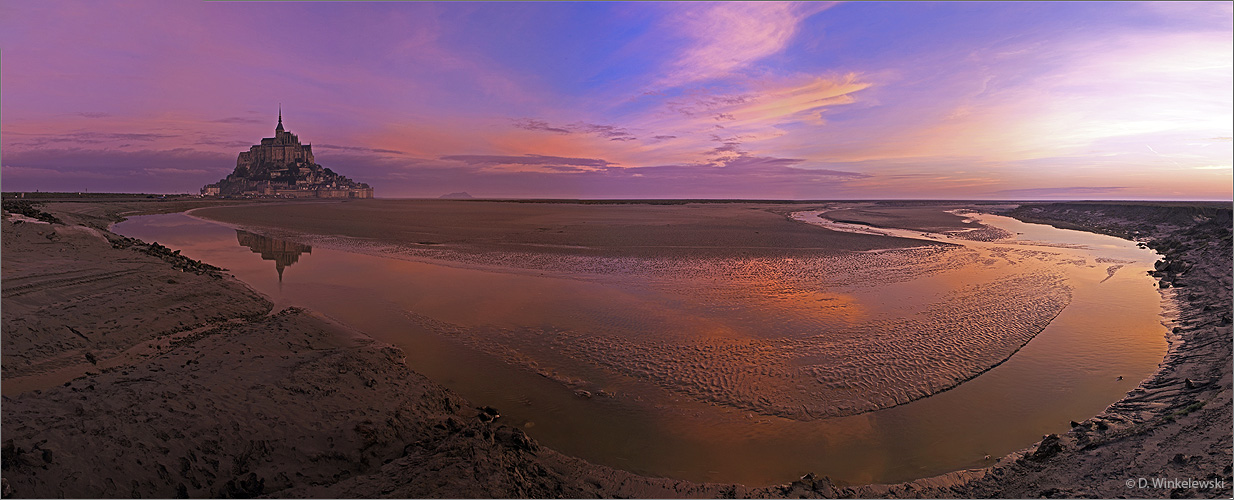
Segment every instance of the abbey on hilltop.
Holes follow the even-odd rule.
[[[234,172],[217,183],[206,185],[201,190],[202,196],[269,197],[296,198],[373,198],[373,188],[367,184],[356,182],[329,169],[315,163],[311,145],[302,145],[296,135],[284,130],[280,107],[279,118],[274,137],[262,139],[260,143],[239,154]]]

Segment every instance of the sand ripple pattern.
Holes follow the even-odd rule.
[[[785,338],[684,338],[667,333],[639,338],[555,329],[507,329],[465,328],[408,312],[411,321],[537,372],[575,389],[603,395],[602,388],[544,365],[535,360],[564,364],[586,365],[647,382],[702,401],[782,417],[804,420],[850,415],[901,404],[954,387],[1002,363],[1040,332],[1070,302],[1071,294],[1061,275],[1040,272],[1011,275],[994,281],[961,287],[912,316],[874,321],[805,337]]]
[[[747,331],[745,336],[700,336],[690,331],[663,329],[655,332],[614,321],[583,331],[550,327],[470,327],[452,324],[409,311],[405,315],[413,323],[540,374],[581,393],[616,397],[600,379],[624,378],[649,383],[696,400],[763,414],[805,420],[851,415],[902,404],[954,387],[1004,362],[1042,330],[1068,305],[1072,294],[1062,275],[1038,264],[1059,261],[1056,255],[1015,245],[997,246],[981,252],[962,246],[943,245],[826,255],[730,258],[716,257],[614,257],[525,252],[478,252],[443,246],[399,245],[355,238],[311,236],[311,244],[375,255],[504,272],[546,271],[579,279],[613,283],[625,282],[683,296],[701,297],[719,307],[757,299],[782,300],[784,314],[760,331]],[[804,295],[823,294],[838,287],[886,287],[971,266],[1012,266],[1020,271],[988,281],[961,286],[931,299],[927,305],[901,317],[878,316],[856,321],[818,321],[812,312],[793,309]]]

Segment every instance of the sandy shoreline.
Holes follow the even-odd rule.
[[[1160,372],[1138,391],[1056,440],[1051,438],[1024,457],[1008,457],[993,468],[891,486],[836,488],[828,481],[806,478],[791,485],[761,489],[646,478],[564,457],[535,444],[517,431],[480,416],[481,411],[398,363],[398,354],[305,312],[289,311],[266,317],[240,305],[270,306],[250,291],[154,250],[97,229],[116,208],[68,204],[49,208],[67,221],[95,226],[91,232],[57,225],[56,237],[30,223],[5,222],[4,478],[17,496],[233,496],[253,494],[296,496],[720,496],[1060,496],[1128,494],[1119,477],[1154,473],[1229,476],[1229,274],[1229,238],[1222,249],[1194,244],[1213,234],[1189,235],[1193,244],[1163,248],[1179,265],[1162,269],[1184,304],[1169,357]],[[172,296],[152,314],[177,324],[152,323],[136,313],[122,329],[134,338],[108,334],[107,310],[142,311],[140,301],[114,302],[130,294],[157,295],[184,288],[209,289],[209,296],[227,298],[214,317],[175,305],[200,299]],[[132,421],[156,416],[164,401],[190,398],[195,408],[177,407],[166,431],[193,429],[173,447]],[[10,397],[7,382],[76,366],[90,373],[68,384]],[[64,451],[93,448],[115,459],[116,468],[107,470]],[[64,334],[63,323],[92,308],[99,313],[99,324]],[[60,282],[48,270],[93,262],[98,270]],[[32,308],[54,305],[66,313],[16,316],[10,304],[23,300]],[[223,374],[234,367],[259,384],[231,389]],[[81,412],[102,428],[50,417]],[[86,288],[114,281],[117,287],[111,294],[89,293]],[[18,328],[9,322],[34,316],[48,323]],[[247,407],[234,406],[235,393],[253,394]],[[1156,235],[1161,242],[1189,229],[1181,226]],[[1135,490],[1132,496],[1167,496],[1169,491]],[[317,443],[318,454],[304,454],[300,443]],[[36,282],[52,291],[40,297],[29,284]],[[315,403],[323,397],[335,402],[335,412]],[[75,474],[98,482],[55,480]],[[165,466],[137,468],[131,459]],[[1035,214],[1040,219],[1067,214],[1047,211]],[[373,366],[375,371],[360,377],[358,366]],[[1165,446],[1183,457],[1159,456]],[[391,394],[420,394],[419,399],[399,399]],[[115,483],[131,473],[141,481]],[[137,348],[163,338],[167,344]],[[1140,468],[1126,473],[1126,459]],[[30,341],[11,334],[30,331]],[[202,281],[188,288],[181,278]],[[321,433],[316,424],[338,432]]]
[[[953,387],[1003,362],[1046,326],[1070,302],[1070,289],[1055,275],[1036,272],[1019,274],[952,290],[944,301],[922,305],[920,314],[816,330],[802,338],[744,339],[709,338],[692,345],[659,338],[636,346],[616,336],[601,338],[573,334],[559,338],[556,330],[537,332],[535,343],[552,344],[555,355],[592,360],[608,369],[708,403],[802,421],[850,415],[901,405]],[[576,234],[568,247],[584,249],[582,255],[493,249],[487,242],[460,238],[449,248],[424,248],[387,236],[384,223],[359,222],[346,229],[351,236],[320,235],[338,228],[334,223],[315,227],[301,220],[296,226],[316,234],[290,236],[315,246],[385,257],[533,275],[546,273],[601,282],[663,283],[671,289],[695,289],[689,295],[708,293],[708,301],[752,304],[746,293],[765,290],[767,282],[779,284],[766,294],[808,294],[821,287],[861,283],[878,277],[879,282],[895,283],[942,272],[956,265],[970,265],[975,255],[958,251],[963,247],[940,239],[917,239],[913,234],[877,237],[889,240],[891,248],[817,254],[796,238],[783,247],[763,246],[783,256],[677,256],[678,245],[659,243],[653,256],[627,256],[628,246],[611,244],[641,230],[630,214],[621,214],[629,228],[604,222],[613,214],[592,211],[603,218],[591,224],[622,234],[607,241]],[[415,314],[415,325],[454,338],[537,372],[536,364],[526,354],[506,355],[511,346],[492,339],[495,334]],[[753,213],[762,218],[771,212],[760,207],[732,206],[693,208],[695,220],[670,219],[675,226],[714,232],[718,227],[698,220],[737,218]],[[220,215],[232,227],[281,235],[285,229],[259,225],[269,219],[238,209],[195,211],[191,216],[213,222]],[[572,214],[561,206],[538,212],[524,211],[534,224],[512,222],[505,230],[513,234]],[[931,217],[932,227],[966,231],[981,227],[958,216]],[[803,360],[833,357],[845,352],[845,364],[800,369],[820,363]],[[761,219],[742,220],[746,233],[757,233]],[[575,380],[565,385],[594,392],[599,388]],[[813,226],[789,223],[789,228],[808,235]],[[452,230],[420,223],[424,230]],[[791,308],[804,308],[813,304],[793,302]],[[852,232],[825,231],[845,238]],[[777,309],[783,322],[790,310]],[[797,221],[775,214],[780,222]],[[666,214],[656,213],[654,219],[667,220]],[[781,387],[776,391],[756,389],[760,387]],[[820,294],[817,300],[837,300]],[[866,242],[868,234],[855,234]]]

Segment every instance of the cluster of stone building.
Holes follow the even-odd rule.
[[[262,139],[260,143],[239,154],[235,170],[221,181],[204,186],[201,190],[202,196],[236,197],[327,198],[373,198],[373,188],[367,184],[354,181],[316,163],[313,156],[311,144],[303,145],[296,135],[284,130],[280,111],[274,137]]]

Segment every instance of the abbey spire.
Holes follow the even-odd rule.
[[[367,184],[354,181],[316,163],[311,144],[301,144],[297,135],[283,128],[280,102],[278,110],[278,121],[274,136],[261,139],[260,143],[252,146],[238,155],[234,172],[219,182],[202,187],[202,195],[251,197],[262,196],[292,198],[372,198],[374,189]]]

